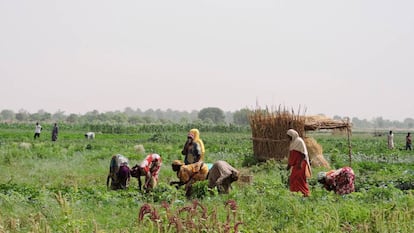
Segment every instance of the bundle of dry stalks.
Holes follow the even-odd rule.
[[[294,128],[298,132],[300,136],[303,136],[304,130],[305,118],[299,114],[295,114],[293,110],[289,111],[285,108],[279,108],[280,109],[272,112],[267,109],[253,111],[249,116],[250,124],[252,132],[253,148],[255,157],[260,161],[264,161],[270,159],[281,160],[288,155],[289,141],[287,134],[288,129]]]
[[[309,137],[305,137],[304,140],[308,151],[309,157],[309,158],[312,162],[312,167],[321,167],[330,168],[330,166],[328,162],[326,160],[323,155],[323,150],[321,145],[317,143],[317,141],[313,138]]]
[[[322,129],[333,129],[342,131],[351,130],[352,124],[348,121],[350,120],[334,120],[325,116],[318,115],[316,116],[306,116],[305,119],[305,130],[308,131],[313,130],[311,131]]]
[[[289,149],[289,139],[286,133],[288,129],[295,129],[302,138],[305,138],[305,132],[323,129],[334,130],[340,130],[348,132],[348,142],[350,150],[350,164],[351,162],[351,148],[349,139],[352,125],[348,120],[334,120],[321,115],[317,116],[305,116],[300,114],[300,108],[297,114],[292,110],[290,112],[287,108],[278,106],[280,107],[278,109],[271,111],[267,108],[263,110],[259,109],[250,112],[249,119],[252,132],[253,150],[255,157],[260,161],[265,161],[270,159],[274,159],[280,161],[288,157]],[[310,154],[315,166],[329,167],[329,163],[324,159],[321,146],[315,142],[318,146],[313,147],[313,145],[309,146],[310,150],[314,150]]]

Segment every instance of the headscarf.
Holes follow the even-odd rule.
[[[305,154],[305,156],[308,156],[308,154],[306,146],[302,138],[300,137],[299,136],[298,132],[293,129],[289,129],[286,134],[292,137],[292,140],[289,147],[289,150],[295,150],[302,153],[303,154]]]
[[[116,157],[118,165],[118,166],[123,165],[128,165],[129,162],[127,158],[124,156],[120,154],[117,154]]]
[[[320,171],[322,172],[319,172],[317,176],[317,180],[320,181],[324,180],[326,177],[326,172]]]
[[[174,160],[172,163],[172,165],[175,165],[180,166],[185,164],[180,160]]]
[[[297,131],[293,129],[289,129],[286,134],[292,137],[292,140],[289,147],[289,151],[294,150],[295,150],[303,154],[304,154],[306,162],[308,166],[309,171],[308,171],[310,176],[312,174],[310,165],[308,152],[304,141],[299,135]]]
[[[156,179],[158,178],[158,174],[162,164],[162,160],[160,155],[155,153],[151,154],[150,154],[138,165],[146,172],[151,172],[151,175],[155,177]]]
[[[201,153],[200,160],[203,160],[204,162],[204,158],[205,150],[203,142],[200,138],[200,135],[199,130],[194,128],[189,131],[189,135],[190,134],[194,135],[193,141],[199,144],[201,148]]]

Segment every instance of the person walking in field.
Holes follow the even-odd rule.
[[[185,156],[184,161],[186,165],[194,163],[201,161],[204,161],[204,155],[205,151],[203,142],[200,138],[198,129],[191,129],[188,134],[187,136],[187,140],[181,153]]]
[[[290,139],[289,154],[287,169],[291,171],[289,179],[289,188],[291,192],[300,192],[306,197],[310,195],[309,187],[307,182],[307,178],[310,178],[312,174],[309,159],[308,152],[304,141],[299,135],[297,131],[293,129],[290,129],[286,132]]]
[[[34,139],[39,138],[40,138],[40,134],[42,130],[42,129],[41,125],[37,122],[36,122],[34,134]]]
[[[389,134],[387,136],[388,145],[388,149],[394,149],[394,136],[393,131],[389,131]]]
[[[351,167],[344,167],[339,169],[326,172],[319,172],[318,175],[318,182],[322,184],[325,189],[329,191],[333,191],[337,194],[341,195],[348,194],[355,191],[354,184],[355,176],[353,171]]]
[[[57,123],[54,123],[54,125],[52,131],[52,141],[57,141],[59,129],[58,128]]]
[[[406,148],[404,149],[408,150],[412,150],[412,140],[411,135],[409,132],[406,137]]]

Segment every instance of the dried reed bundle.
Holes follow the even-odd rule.
[[[327,117],[318,115],[319,116],[306,116],[305,119],[305,131],[324,129],[346,130],[351,131],[352,124],[347,120],[334,120]]]
[[[312,160],[311,165],[313,167],[324,167],[330,169],[330,166],[328,162],[323,156],[322,154],[318,155],[317,155],[310,160]]]
[[[323,129],[334,129],[347,131],[348,135],[348,144],[350,145],[350,139],[349,140],[352,124],[347,120],[335,120],[322,116],[312,116],[306,117],[300,114],[300,108],[297,114],[292,110],[289,110],[285,107],[280,106],[276,109],[271,111],[267,108],[265,109],[258,109],[250,112],[249,119],[252,132],[253,148],[255,157],[260,161],[265,161],[269,159],[274,159],[280,161],[287,157],[289,152],[289,140],[286,134],[287,130],[291,128],[295,129],[303,139],[306,131],[311,131]],[[309,149],[314,149],[317,150],[311,153],[314,157],[315,164],[320,164],[320,166],[329,167],[329,165],[322,155],[322,148],[312,148]],[[350,164],[351,162],[351,147],[349,145],[350,151]],[[317,152],[320,149],[321,153]]]
[[[308,153],[311,159],[313,158],[310,156],[315,156],[321,154],[323,154],[323,150],[321,145],[317,143],[317,142],[314,138],[310,137],[305,137],[304,140],[305,143],[308,151]]]
[[[252,130],[253,150],[256,157],[259,161],[264,161],[270,159],[281,160],[288,156],[289,140],[286,133],[288,129],[293,128],[303,137],[304,131],[305,118],[301,114],[296,114],[293,110],[289,111],[285,108],[280,107],[274,111],[269,111],[269,109],[261,110],[261,109],[253,111],[249,116],[250,124]]]
[[[313,138],[309,137],[305,137],[304,140],[308,151],[309,157],[312,162],[312,167],[321,167],[330,168],[330,166],[328,162],[326,160],[323,155],[323,150],[321,145],[317,143],[317,141]]]

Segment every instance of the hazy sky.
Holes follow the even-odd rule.
[[[370,119],[381,116],[385,119],[398,120],[414,117],[414,1],[352,0],[301,1],[289,0],[205,0],[168,0],[154,1],[142,0],[104,1],[74,0],[66,1],[0,0],[0,110],[9,109],[16,112],[23,109],[33,113],[41,109],[53,113],[59,110],[69,113],[84,113],[94,110],[101,112],[123,110],[127,107],[144,110],[150,109],[197,110],[207,107],[217,107],[225,111],[234,111],[243,108],[270,107],[306,108],[306,115],[323,114],[331,117],[335,115]]]

